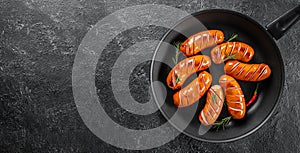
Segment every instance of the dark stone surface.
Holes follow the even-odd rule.
[[[213,0],[207,1],[201,0],[190,0],[183,3],[179,0],[162,2],[157,0],[112,1],[84,0],[0,0],[0,152],[139,152],[117,148],[104,142],[96,136],[86,127],[77,111],[72,94],[72,68],[77,49],[85,35],[92,26],[107,15],[125,7],[141,4],[164,4],[184,10],[190,13],[205,9],[216,8],[225,8],[241,12],[250,16],[263,25],[265,25],[290,8],[300,3],[299,0],[278,0],[270,1],[248,0],[237,0],[225,1]],[[198,141],[182,134],[172,141],[160,147],[144,151],[148,152],[283,152],[300,152],[299,142],[300,138],[300,86],[299,82],[300,78],[300,44],[300,22],[277,42],[282,54],[284,61],[286,76],[284,89],[277,108],[271,119],[260,129],[253,134],[241,140],[231,143],[215,144]],[[134,115],[125,111],[116,104],[102,104],[112,119],[121,125],[133,129],[145,129],[157,127],[166,121],[159,112],[146,116]],[[119,52],[139,41],[155,39],[159,40],[167,29],[149,26],[134,29],[121,34],[107,46],[106,52]],[[149,84],[149,61],[138,66],[132,73],[129,84],[132,95],[138,102],[145,103],[149,98],[148,92]],[[108,70],[102,70],[99,63],[96,75]],[[100,62],[109,63],[112,59],[105,59]],[[118,58],[113,53],[112,58]]]

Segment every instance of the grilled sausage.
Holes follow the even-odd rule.
[[[208,90],[207,95],[206,103],[199,115],[199,119],[202,124],[206,126],[211,125],[216,121],[222,110],[223,105],[224,101],[224,94],[221,86],[219,85],[214,85]]]
[[[198,33],[191,36],[181,44],[180,49],[187,57],[194,55],[207,48],[222,43],[224,40],[224,35],[222,31],[218,30],[206,30],[208,31],[203,31]]]
[[[205,55],[197,55],[183,60],[176,65],[169,73],[166,80],[167,84],[170,88],[174,90],[179,89],[189,76],[199,71],[206,69],[211,65],[211,61],[209,57]]]
[[[174,94],[173,97],[174,104],[178,107],[184,107],[189,106],[193,104],[203,96],[209,88],[211,84],[212,80],[212,77],[208,72],[204,71],[200,73],[197,78],[192,81],[192,82],[182,89]]]
[[[254,55],[254,51],[252,47],[244,43],[240,42],[227,42],[214,47],[211,51],[211,56],[214,63],[219,64],[229,59],[236,59],[244,62],[248,62],[252,59]]]
[[[233,77],[238,80],[246,81],[250,81],[254,82],[257,81],[261,81],[269,77],[271,73],[271,70],[269,66],[265,64],[250,64],[242,63],[238,61],[234,60],[230,60],[225,64],[224,69],[225,73]]]
[[[236,119],[242,119],[245,115],[246,111],[246,107],[245,100],[243,92],[238,83],[233,77],[226,75],[222,75],[219,80],[219,84],[221,85],[225,92],[226,102],[227,100],[228,111],[233,118]]]

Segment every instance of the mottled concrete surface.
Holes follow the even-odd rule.
[[[209,8],[225,8],[241,12],[250,16],[263,25],[265,25],[290,8],[300,3],[300,0],[277,0],[271,1],[249,0],[232,0],[228,1],[214,0],[189,0],[184,3],[180,0],[170,1],[148,0],[144,1],[138,0],[129,1],[107,0],[102,1],[96,0],[0,0],[0,152],[138,152],[116,148],[102,141],[87,128],[81,119],[75,105],[72,93],[72,68],[77,49],[89,29],[105,16],[125,7],[140,4],[164,4],[184,10],[190,13]],[[215,144],[198,141],[182,134],[172,141],[160,147],[144,151],[148,152],[272,152],[300,152],[299,142],[300,138],[300,73],[299,69],[300,65],[300,22],[283,37],[277,43],[281,51],[284,61],[286,76],[283,93],[275,112],[271,119],[260,129],[248,137],[232,143]],[[159,112],[146,116],[133,115],[120,108],[115,104],[102,104],[112,119],[121,125],[133,129],[147,129],[156,127],[166,121]],[[139,41],[155,39],[159,40],[167,29],[153,26],[147,26],[130,30],[121,34],[107,46],[106,52],[110,53],[119,52]],[[138,102],[145,103],[149,98],[149,76],[150,62],[145,62],[138,66],[132,73],[129,84],[132,95]],[[112,54],[110,58],[101,60],[96,74],[104,73],[106,70],[101,69],[101,65],[117,59],[117,54]],[[96,75],[99,84],[98,88],[105,88],[100,84],[105,82],[100,75]]]

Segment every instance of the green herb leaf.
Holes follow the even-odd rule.
[[[231,59],[236,59],[236,57],[235,57],[237,53],[234,53],[236,54],[226,56],[224,59],[224,61]]]
[[[234,34],[231,36],[232,37],[228,39],[227,42],[229,42],[237,38],[238,36],[238,34]]]
[[[174,46],[176,49],[175,57],[173,61],[175,65],[178,63],[178,59],[180,54],[180,47],[182,43],[183,42],[176,42],[175,41]]]
[[[212,98],[212,100],[214,103],[214,104],[218,103],[216,101],[216,95],[214,95],[210,98]]]
[[[174,44],[175,48],[179,50],[182,43],[183,42],[175,42]]]
[[[216,121],[215,124],[214,122],[212,128],[216,129],[218,132],[218,130],[221,126],[224,131],[225,128],[229,123],[231,119],[231,116],[229,116],[224,118],[220,121]]]
[[[179,75],[176,79],[176,85],[180,80]]]

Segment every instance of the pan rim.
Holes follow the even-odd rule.
[[[236,141],[246,137],[254,133],[264,125],[270,118],[274,113],[279,103],[279,98],[282,94],[283,92],[283,88],[285,80],[285,72],[283,60],[280,50],[277,45],[274,38],[273,37],[267,30],[267,29],[260,24],[249,16],[236,11],[225,9],[208,9],[206,10],[202,10],[191,14],[183,18],[176,23],[173,27],[168,30],[160,40],[154,52],[151,64],[150,71],[150,76],[151,90],[156,104],[159,108],[160,111],[166,120],[177,130],[182,133],[194,139],[206,142],[215,143],[226,143]],[[169,118],[161,108],[158,102],[153,83],[153,73],[155,60],[159,49],[161,45],[172,30],[180,24],[181,24],[188,19],[192,17],[200,15],[207,14],[215,13],[230,14],[230,15],[237,16],[246,20],[252,23],[253,24],[267,35],[272,41],[270,41],[271,45],[277,50],[273,52],[275,53],[273,54],[277,54],[280,64],[281,74],[281,78],[279,86],[279,92],[276,98],[275,97],[275,102],[269,114],[258,124],[253,128],[247,132],[239,136],[227,139],[221,139],[217,140],[213,139],[207,139],[196,137],[178,128],[174,123],[170,122],[169,122]]]

